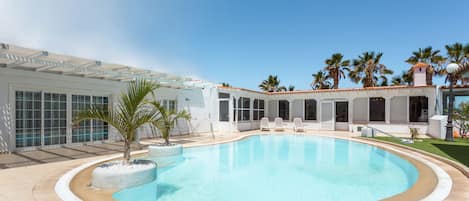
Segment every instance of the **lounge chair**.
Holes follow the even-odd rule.
[[[294,121],[294,128],[293,126],[294,132],[305,132],[305,129],[303,124],[301,118],[294,118],[293,123]]]
[[[263,131],[270,131],[269,122],[268,118],[267,117],[263,117],[262,119],[261,117],[260,126],[260,130]]]
[[[274,125],[274,130],[279,131],[284,131],[285,128],[283,124],[283,119],[278,117],[277,118],[276,117],[274,121],[275,127]]]

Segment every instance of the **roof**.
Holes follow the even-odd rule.
[[[134,80],[138,78],[152,80],[163,86],[174,87],[204,87],[212,83],[204,81],[155,71],[123,65],[104,62],[96,60],[88,59],[65,55],[53,53],[47,51],[32,49],[4,43],[0,43],[0,67],[7,68],[40,72],[82,77],[115,81],[120,81],[124,82]]]
[[[412,69],[416,70],[414,69],[418,68],[425,68],[429,67],[429,64],[421,62],[419,62],[412,66]]]
[[[223,89],[229,89],[234,90],[251,92],[264,94],[269,95],[291,94],[315,93],[322,93],[341,92],[362,91],[381,90],[385,90],[404,89],[425,88],[435,88],[435,86],[433,85],[421,86],[409,86],[404,85],[400,86],[386,86],[376,87],[356,88],[352,88],[332,89],[328,89],[306,90],[289,91],[275,92],[262,92],[248,89],[231,87],[219,86],[218,87],[218,88]]]
[[[453,88],[456,89],[462,89],[469,88],[469,85],[467,84],[463,84],[465,85],[453,85]],[[450,88],[446,85],[441,87],[443,89],[448,89]]]

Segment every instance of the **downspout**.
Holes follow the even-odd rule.
[[[212,108],[209,109],[208,119],[209,117],[210,127],[210,131],[212,135],[212,138],[215,139],[214,129],[213,128],[213,124],[211,116],[213,115],[211,115],[212,113]],[[213,92],[213,87],[211,87],[210,90],[209,96],[211,101],[213,101],[213,95],[212,90]]]
[[[440,95],[441,89],[440,91],[441,85],[437,85],[435,89],[436,90],[435,93],[435,107],[434,109],[435,115],[439,115],[443,114],[442,111],[443,106],[441,104],[441,108],[440,105],[440,97],[441,99]]]

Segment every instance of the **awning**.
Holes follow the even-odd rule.
[[[134,80],[138,78],[152,80],[163,86],[178,88],[200,88],[214,85],[212,83],[201,80],[196,80],[191,78],[148,70],[139,68],[87,59],[71,56],[52,53],[46,51],[31,49],[3,43],[0,43],[0,68],[8,68],[64,75],[106,80],[126,82]]]

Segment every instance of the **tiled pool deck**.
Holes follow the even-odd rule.
[[[70,146],[58,148],[8,154],[4,154],[0,155],[0,174],[0,200],[10,201],[25,200],[45,200],[50,201],[59,199],[55,193],[54,188],[55,184],[60,176],[66,172],[85,163],[119,154],[122,149],[122,144],[118,142],[114,143],[109,143],[80,146]],[[434,163],[446,171],[452,179],[453,183],[450,195],[446,200],[469,200],[469,179],[454,167],[433,158],[417,153],[411,153]],[[257,133],[259,131],[251,131],[222,136],[218,136],[214,138],[210,135],[206,134],[176,137],[171,141],[188,146],[194,146],[208,144],[218,143],[238,138],[242,135]],[[319,133],[342,138],[350,138],[356,135],[348,132],[320,132],[316,131],[305,133],[313,135]],[[142,140],[140,145],[132,145],[133,150],[144,149],[146,145],[162,141],[160,139]],[[413,151],[405,150],[408,153]],[[390,146],[384,144],[382,146]]]

